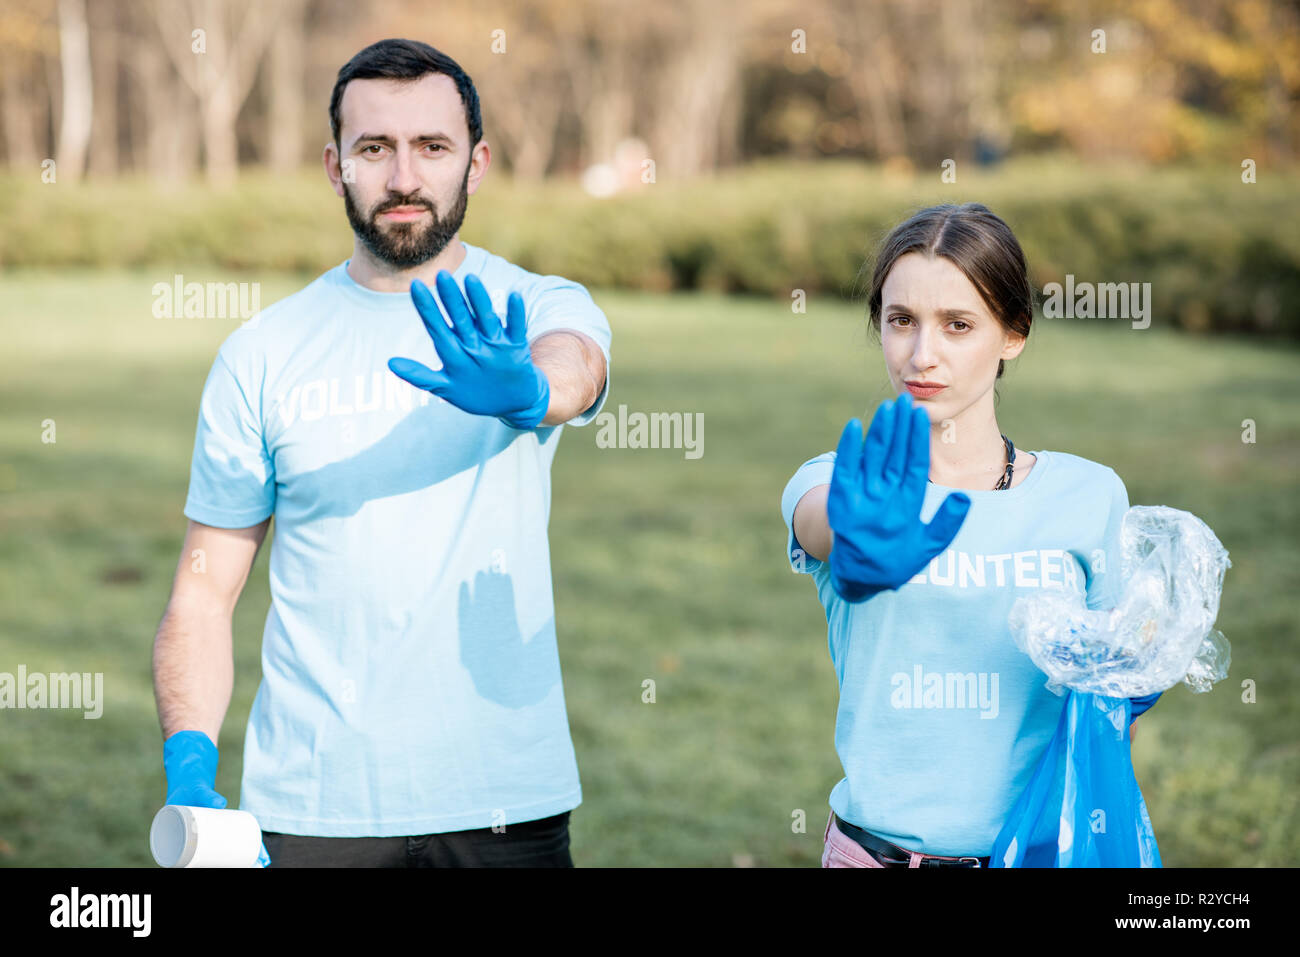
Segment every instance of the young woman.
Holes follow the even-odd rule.
[[[993,385],[1024,346],[1033,320],[1033,296],[1021,247],[1006,223],[981,204],[927,207],[893,229],[883,243],[870,284],[869,321],[880,334],[888,381],[899,398],[879,405],[865,439],[858,419],[848,421],[837,450],[806,461],[786,486],[782,501],[792,568],[812,575],[827,617],[830,654],[841,686],[835,738],[845,777],[832,789],[822,867],[986,866],[994,840],[1055,730],[1065,701],[1045,688],[1046,678],[1015,645],[1006,621],[1014,599],[1038,589],[1070,589],[1092,608],[1113,608],[1119,593],[1119,525],[1129,505],[1124,483],[1111,468],[1062,451],[1018,452],[996,422]],[[1134,717],[1155,702],[1154,695],[1133,701]]]

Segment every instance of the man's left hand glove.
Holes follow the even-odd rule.
[[[183,730],[170,735],[164,742],[165,804],[220,809],[227,808],[227,799],[214,789],[219,753],[214,741],[203,732],[195,730]],[[264,868],[269,867],[270,859],[263,841],[260,847],[257,865]]]
[[[453,324],[449,329],[428,287],[418,279],[411,282],[411,296],[444,366],[437,372],[412,359],[397,357],[388,360],[390,370],[405,381],[441,397],[458,408],[473,414],[495,416],[514,429],[531,430],[541,423],[549,408],[550,394],[548,378],[532,361],[525,333],[525,309],[521,295],[513,291],[509,297],[505,330],[494,312],[489,294],[476,274],[466,275],[465,286],[472,308],[467,303],[450,272],[440,270],[435,281],[438,295]]]

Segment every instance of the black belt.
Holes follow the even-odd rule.
[[[835,826],[860,845],[878,861],[886,867],[909,867],[912,852],[872,834],[864,829],[833,816]],[[918,867],[989,867],[989,857],[938,857],[922,856],[918,863]]]

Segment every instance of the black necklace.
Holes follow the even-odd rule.
[[[1009,489],[1012,479],[1013,473],[1013,464],[1015,460],[1015,449],[1010,439],[1004,434],[1002,434],[1006,449],[1007,455],[1007,464],[1004,473],[995,486],[993,490],[1005,490]]]
[[[994,490],[1005,490],[1009,488],[1012,480],[1013,470],[1013,464],[1015,460],[1015,452],[1014,447],[1010,439],[1002,433],[1005,444],[1007,453],[1007,464],[1004,474],[994,488]]]

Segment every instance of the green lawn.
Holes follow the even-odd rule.
[[[688,461],[681,450],[599,450],[594,427],[566,430],[555,467],[551,537],[561,661],[585,799],[571,823],[577,865],[817,865],[830,790],[841,774],[833,745],[836,686],[826,646],[824,618],[810,581],[787,570],[778,497],[799,463],[833,447],[845,420],[888,397],[882,359],[857,307],[815,296],[802,316],[782,301],[596,292],[614,327],[613,387],[607,408],[704,413],[704,456]],[[0,670],[103,672],[106,703],[99,721],[66,710],[0,712],[0,863],[11,865],[151,865],[146,829],[162,798],[161,743],[151,686],[150,648],[178,556],[198,396],[214,352],[236,321],[153,318],[151,284],[172,278],[170,270],[10,274],[0,287]],[[1152,329],[1136,332],[1123,323],[1042,322],[1000,386],[999,424],[1021,449],[1058,449],[1103,462],[1122,475],[1134,504],[1166,504],[1194,512],[1213,528],[1232,555],[1218,624],[1232,644],[1231,677],[1206,696],[1175,688],[1141,721],[1133,756],[1167,866],[1293,865],[1300,862],[1300,700],[1287,696],[1300,678],[1296,626],[1300,397],[1295,346],[1169,335],[1157,315]],[[259,677],[260,635],[269,600],[264,547],[236,614],[236,689],[222,734],[218,787],[237,807],[243,730]],[[264,305],[302,286],[307,276],[233,276],[195,268],[186,279],[259,279]],[[1256,421],[1257,444],[1241,443],[1242,419]],[[657,703],[642,704],[642,681],[657,681]],[[40,441],[45,419],[55,420],[57,442]],[[806,811],[806,832],[791,830],[795,811]],[[1255,683],[1255,703],[1243,703],[1242,682]]]

